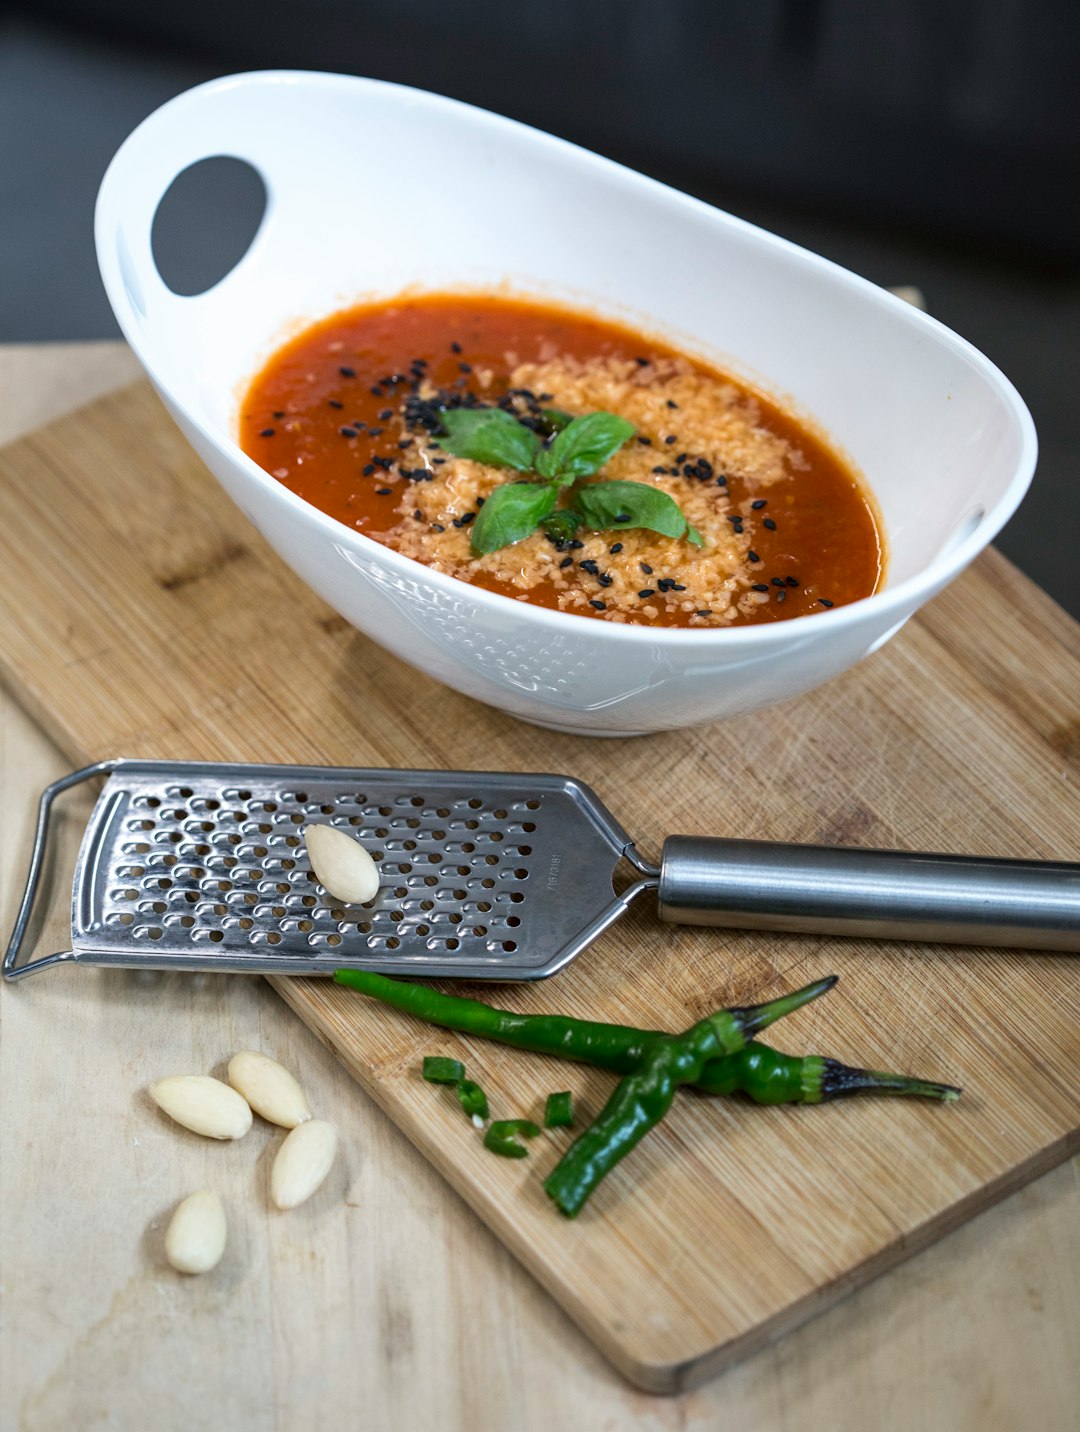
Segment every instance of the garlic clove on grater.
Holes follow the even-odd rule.
[[[347,904],[364,904],[372,900],[378,892],[380,882],[378,867],[363,846],[351,836],[329,825],[316,824],[305,826],[303,833],[313,873],[330,896]]]

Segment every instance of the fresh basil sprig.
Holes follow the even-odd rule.
[[[668,494],[647,484],[615,480],[574,487],[584,478],[595,475],[636,431],[633,424],[615,414],[600,411],[576,418],[558,409],[543,409],[542,423],[554,435],[546,446],[536,433],[503,408],[445,408],[438,410],[443,431],[434,439],[442,449],[455,456],[538,475],[547,482],[511,482],[493,490],[477,513],[469,540],[476,556],[493,552],[528,537],[541,524],[556,541],[571,541],[580,525],[599,531],[619,526],[642,528],[702,546],[702,536],[686,520],[677,503]],[[574,489],[569,502],[559,509],[555,507],[563,489]]]

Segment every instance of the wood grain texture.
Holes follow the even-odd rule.
[[[996,557],[985,558],[886,649],[849,675],[796,703],[719,727],[612,744],[536,731],[436,686],[352,631],[297,583],[233,510],[141,385],[24,441],[3,456],[0,521],[5,586],[19,597],[0,638],[4,676],[73,762],[107,754],[572,771],[594,785],[648,852],[671,830],[1076,858],[1080,850],[1075,723],[1080,680],[1076,628]],[[280,991],[617,1365],[641,1385],[671,1390],[749,1352],[1060,1158],[1078,1143],[1076,964],[1062,957],[668,929],[640,911],[549,985],[498,992],[503,1003],[682,1026],[715,1004],[755,998],[834,968],[843,978],[839,991],[788,1022],[778,1043],[964,1083],[969,1093],[953,1110],[872,1101],[793,1112],[687,1097],[571,1225],[556,1220],[538,1185],[561,1145],[554,1137],[521,1166],[486,1158],[458,1111],[415,1078],[420,1052],[460,1050],[504,1114],[533,1111],[540,1090],[574,1087],[585,1110],[597,1108],[610,1084],[603,1076],[440,1036],[315,981],[279,981]]]

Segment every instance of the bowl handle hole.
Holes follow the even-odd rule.
[[[251,164],[235,157],[220,155],[197,161],[180,172],[160,199],[151,227],[151,247],[154,263],[163,282],[171,292],[184,298],[203,294],[223,280],[246,255],[262,223],[268,203],[264,179]]]

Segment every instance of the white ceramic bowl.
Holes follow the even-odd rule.
[[[1037,454],[1033,424],[1017,392],[994,366],[955,334],[879,288],[774,236],[587,152],[497,116],[434,95],[367,79],[303,72],[264,72],[217,80],[179,96],[146,119],[119,149],[102,182],[96,212],[97,259],[118,322],[176,422],[237,504],[294,570],[351,623],[408,662],[473,697],[535,723],[577,732],[618,736],[715,721],[802,693],[845,670],[886,641],[917,608],[959,573],[1004,525],[1028,487]],[[586,307],[651,332],[749,379],[812,417],[865,475],[878,503],[890,551],[884,590],[852,605],[781,623],[730,630],[655,630],[575,617],[494,595],[433,572],[340,525],[289,492],[242,453],[236,442],[238,404],[247,384],[287,331],[352,303],[413,289],[500,287]],[[178,173],[199,159],[226,153],[248,161],[262,174],[269,195],[265,220],[243,260],[217,286],[197,297],[177,297],[161,282],[151,254],[151,224],[160,199]]]

